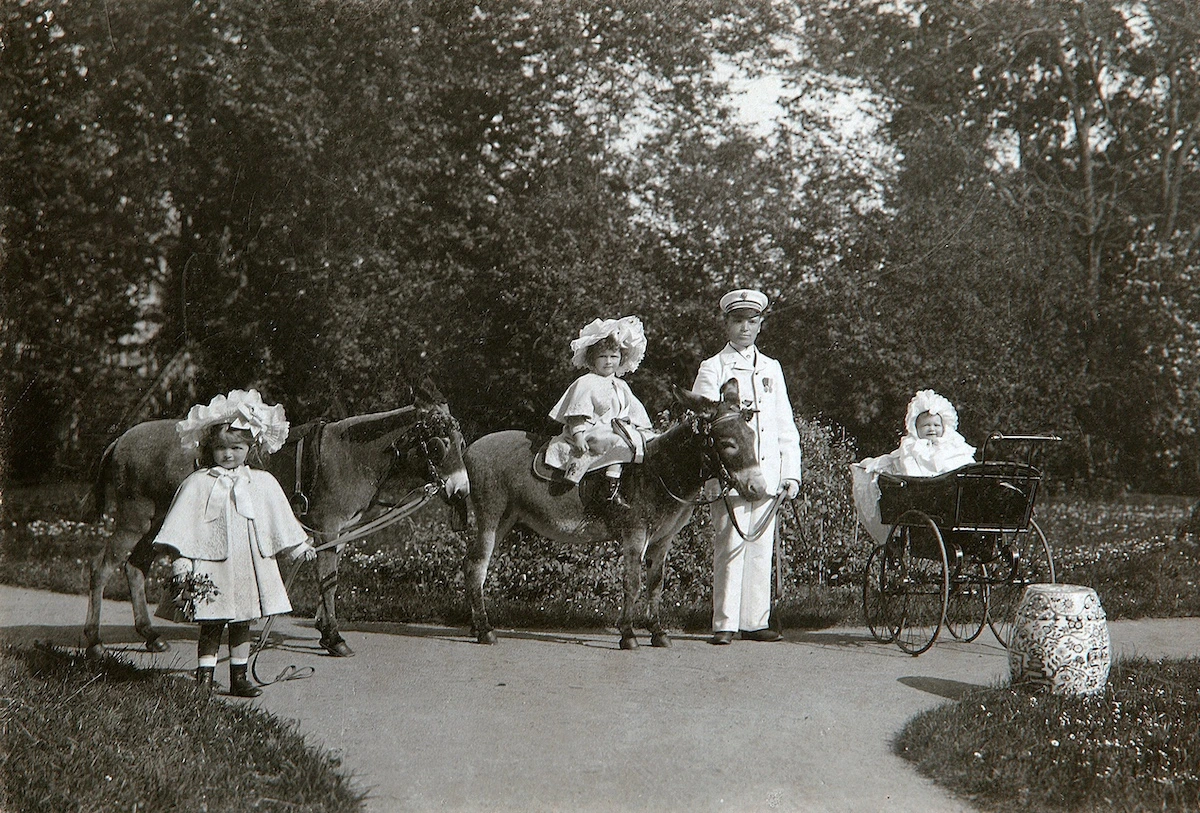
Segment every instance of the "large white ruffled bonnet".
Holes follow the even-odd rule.
[[[616,319],[596,319],[580,330],[578,338],[571,341],[572,362],[575,367],[583,368],[587,367],[586,355],[589,347],[610,336],[615,338],[621,351],[621,363],[616,372],[617,377],[636,370],[644,357],[647,343],[642,322],[637,316],[629,316]]]
[[[916,422],[918,417],[925,412],[941,416],[945,433],[949,434],[957,429],[958,421],[957,413],[951,402],[931,389],[918,391],[909,402],[906,417],[906,433],[912,436],[916,437]]]
[[[282,448],[288,436],[289,426],[283,406],[266,404],[257,390],[232,390],[228,395],[217,395],[206,405],[196,405],[191,408],[186,418],[175,425],[183,448],[190,452],[196,450],[205,430],[215,424],[228,424],[235,429],[248,429],[265,453],[271,454]]]

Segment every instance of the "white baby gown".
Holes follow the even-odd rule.
[[[932,390],[922,390],[910,401],[906,417],[906,432],[896,450],[888,454],[863,460],[851,465],[853,496],[860,522],[871,537],[879,543],[885,542],[889,529],[880,519],[878,475],[883,472],[909,476],[935,476],[975,462],[975,450],[957,430],[957,413],[949,401]],[[943,424],[943,436],[933,439],[917,437],[916,419],[925,412],[941,416]]]

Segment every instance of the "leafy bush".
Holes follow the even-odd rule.
[[[839,585],[858,581],[871,547],[859,533],[852,498],[849,466],[858,459],[855,441],[842,428],[821,419],[802,420],[798,420],[803,457],[803,479],[800,497],[794,504],[783,508],[781,532],[786,558],[784,577],[786,585]]]

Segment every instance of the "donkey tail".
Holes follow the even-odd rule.
[[[86,497],[85,516],[94,521],[98,521],[103,518],[106,508],[106,497],[107,487],[112,475],[113,459],[117,441],[113,440],[105,449],[99,461],[97,474]]]

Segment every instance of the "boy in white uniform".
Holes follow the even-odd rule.
[[[798,496],[801,474],[801,452],[798,433],[780,364],[757,350],[756,343],[768,302],[766,295],[757,290],[741,289],[728,293],[719,301],[729,342],[720,353],[702,362],[692,392],[718,401],[721,386],[731,378],[737,379],[744,407],[755,411],[749,425],[755,431],[757,456],[770,493],[784,490],[788,500]],[[728,498],[738,527],[731,522],[724,505],[714,503],[712,514],[714,529],[713,645],[729,644],[738,630],[743,640],[777,641],[782,635],[768,627],[770,610],[771,567],[776,520],[772,517],[759,535],[747,541],[742,535],[757,532],[772,507],[772,498],[751,503],[733,491]]]

